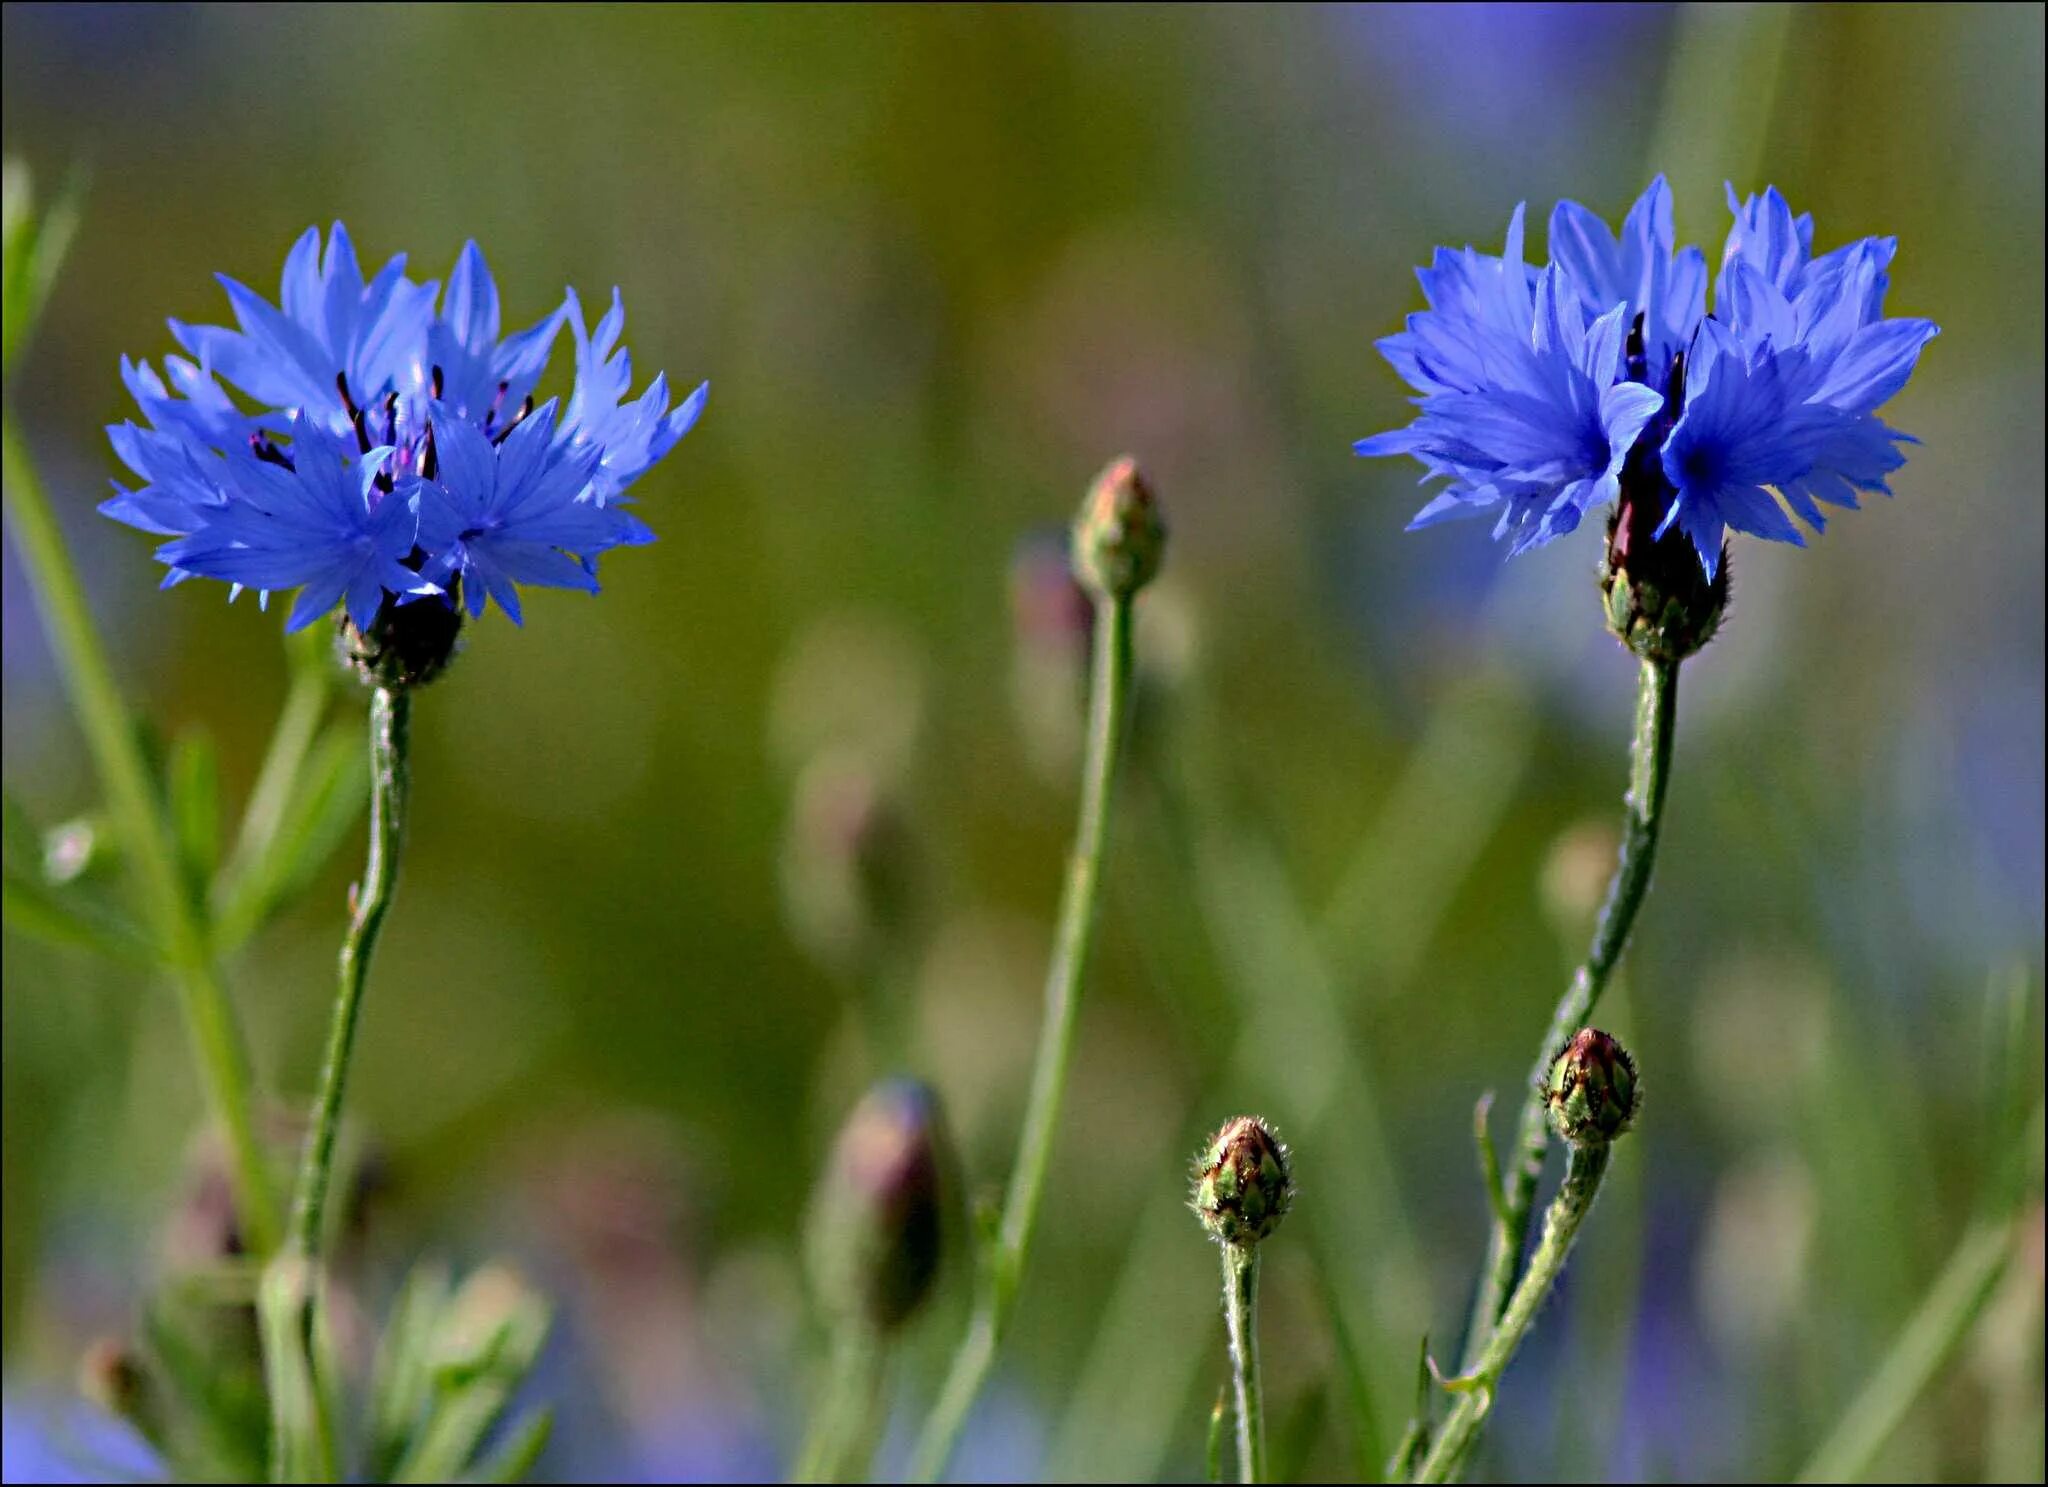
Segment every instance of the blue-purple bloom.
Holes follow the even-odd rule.
[[[223,275],[236,327],[170,325],[184,354],[165,357],[162,370],[123,358],[122,376],[144,418],[108,429],[116,453],[140,482],[100,506],[112,518],[172,540],[157,549],[171,584],[198,575],[261,591],[301,589],[286,626],[297,630],[338,605],[365,631],[382,606],[429,600],[480,615],[489,598],[519,622],[518,584],[596,590],[596,557],[614,547],[652,542],[654,533],[626,510],[625,488],[667,453],[698,418],[708,389],[703,386],[672,411],[665,376],[630,401],[631,359],[618,342],[625,314],[617,294],[595,337],[587,335],[574,292],[534,325],[502,337],[499,292],[477,244],[466,244],[446,284],[409,280],[401,254],[366,281],[346,231],[338,222],[325,242],[310,228],[287,254],[277,305]],[[554,399],[535,409],[535,393],[563,324],[572,325],[578,354],[571,400],[559,420]]]
[[[1715,575],[1727,529],[1804,545],[1792,515],[1821,530],[1824,504],[1854,509],[1862,492],[1890,493],[1885,478],[1902,464],[1906,435],[1880,421],[1875,411],[1903,386],[1936,326],[1930,320],[1883,317],[1894,238],[1867,238],[1813,258],[1811,216],[1795,216],[1777,190],[1729,203],[1735,217],[1706,314],[1707,261],[1697,248],[1675,249],[1669,189],[1659,176],[1634,206],[1618,236],[1582,205],[1560,201],[1550,220],[1550,263],[1539,270],[1523,260],[1523,209],[1514,212],[1502,256],[1442,249],[1419,275],[1429,306],[1378,347],[1417,392],[1418,417],[1407,427],[1358,442],[1360,455],[1414,454],[1443,485],[1410,524],[1417,527],[1498,507],[1495,532],[1516,554],[1574,530],[1588,509],[1629,492],[1649,507],[1658,538],[1675,525],[1691,542],[1708,577]]]

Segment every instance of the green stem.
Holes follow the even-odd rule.
[[[1045,1011],[1015,1163],[1005,1197],[1001,1226],[969,1327],[920,1438],[913,1461],[913,1478],[930,1483],[944,1470],[969,1411],[986,1378],[1013,1311],[1051,1158],[1052,1142],[1075,1041],[1078,998],[1095,922],[1099,880],[1116,766],[1128,714],[1132,664],[1133,602],[1129,595],[1097,600],[1089,726],[1079,816],[1045,991]]]
[[[872,1450],[872,1426],[880,1393],[883,1354],[879,1339],[872,1328],[858,1321],[842,1325],[834,1339],[828,1378],[791,1480],[796,1482],[819,1483],[867,1479],[868,1457]]]
[[[1529,1331],[1564,1267],[1580,1226],[1592,1206],[1611,1156],[1611,1147],[1605,1143],[1573,1146],[1565,1179],[1547,1214],[1540,1242],[1477,1363],[1454,1383],[1461,1397],[1436,1434],[1415,1480],[1424,1483],[1455,1481],[1477,1441],[1500,1377]]]
[[[208,945],[207,932],[187,885],[131,718],[121,697],[84,593],[28,451],[9,414],[0,430],[8,526],[20,551],[60,673],[142,892],[146,914],[176,984],[210,1114],[225,1136],[239,1225],[252,1252],[261,1258],[275,1250],[279,1231],[277,1199],[252,1116],[252,1080],[241,1032]]]
[[[295,1189],[289,1236],[291,1250],[310,1261],[320,1256],[337,1131],[370,959],[395,889],[408,783],[410,697],[407,691],[380,687],[372,693],[369,724],[372,794],[368,855],[364,878],[351,892],[352,916],[340,953],[338,987],[328,1042]]]
[[[1623,837],[1616,869],[1601,910],[1590,949],[1555,1010],[1527,1082],[1513,1158],[1501,1195],[1505,1212],[1493,1226],[1480,1289],[1468,1329],[1463,1368],[1470,1373],[1485,1350],[1513,1290],[1549,1138],[1544,1089],[1552,1060],[1567,1040],[1586,1023],[1618,963],[1647,892],[1659,838],[1675,733],[1678,662],[1643,660],[1641,667]]]
[[[1228,1333],[1236,1416],[1236,1435],[1240,1482],[1255,1483],[1267,1480],[1266,1452],[1257,1333],[1257,1289],[1259,1258],[1256,1244],[1223,1245],[1223,1305]]]

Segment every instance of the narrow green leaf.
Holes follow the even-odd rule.
[[[1972,1225],[1869,1381],[1796,1479],[1800,1483],[1854,1482],[1862,1477],[1918,1397],[1933,1380],[1987,1302],[2010,1257],[2016,1226],[2013,1219],[2004,1216]]]
[[[369,792],[369,767],[357,724],[336,722],[321,739],[305,767],[269,845],[245,877],[236,882],[218,908],[215,924],[215,946],[224,954],[241,945],[276,912],[309,886],[365,811]]]
[[[531,1411],[509,1427],[505,1443],[460,1480],[476,1483],[511,1483],[525,1480],[545,1449],[551,1434],[554,1415],[552,1408],[544,1406]]]
[[[74,170],[56,199],[40,217],[36,215],[31,174],[23,161],[9,157],[0,168],[0,321],[0,364],[9,374],[40,316],[77,227],[84,194],[84,175]]]
[[[9,792],[0,792],[0,865],[25,875],[40,871],[41,833],[21,803]]]
[[[414,1266],[400,1290],[380,1342],[370,1384],[369,1413],[370,1438],[368,1472],[371,1481],[387,1480],[423,1421],[430,1401],[432,1376],[432,1347],[451,1293],[447,1268],[431,1261]]]
[[[449,1481],[461,1474],[537,1360],[551,1324],[550,1304],[506,1267],[491,1264],[471,1275],[443,1311],[434,1346],[433,1402],[426,1420],[392,1476],[398,1482]]]
[[[10,865],[0,880],[0,905],[9,929],[62,948],[83,950],[140,969],[156,969],[162,960],[143,931],[120,911],[83,892],[52,888],[33,878],[19,877]]]
[[[1406,1482],[1426,1454],[1431,1443],[1433,1398],[1432,1381],[1434,1371],[1429,1354],[1428,1337],[1425,1333],[1418,1347],[1413,1411],[1410,1421],[1387,1466],[1386,1477],[1389,1482]]]
[[[1328,1412],[1328,1394],[1326,1385],[1318,1383],[1294,1402],[1274,1437],[1271,1480],[1277,1482],[1294,1482],[1303,1480],[1311,1452],[1325,1425]]]
[[[222,1356],[224,1309],[189,1300],[169,1291],[157,1295],[144,1311],[142,1326],[144,1352],[168,1390],[165,1454],[179,1480],[251,1481],[262,1477],[269,1421],[262,1378],[238,1350],[235,1357]]]
[[[201,897],[218,866],[221,848],[220,803],[217,753],[208,732],[196,730],[181,734],[171,749],[166,769],[165,795],[173,832],[189,889],[197,897]]]
[[[1222,1482],[1224,1443],[1228,1429],[1229,1406],[1228,1396],[1229,1388],[1227,1383],[1219,1387],[1208,1420],[1205,1451],[1205,1475],[1208,1482],[1213,1484]]]
[[[1339,1301],[1335,1282],[1330,1276],[1319,1246],[1314,1252],[1315,1272],[1325,1314],[1330,1321],[1344,1404],[1342,1414],[1350,1428],[1353,1473],[1359,1481],[1369,1480],[1382,1461],[1383,1439],[1373,1401],[1371,1381],[1355,1334]]]

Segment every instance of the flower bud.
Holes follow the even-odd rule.
[[[453,591],[446,602],[435,596],[400,604],[387,594],[367,631],[359,630],[343,609],[339,611],[337,653],[342,665],[367,686],[398,690],[421,686],[439,677],[456,654],[463,619]]]
[[[944,1131],[937,1096],[926,1084],[903,1077],[876,1084],[855,1108],[840,1131],[812,1207],[807,1241],[814,1290],[827,1311],[842,1321],[863,1321],[884,1332],[902,1326],[929,1297],[943,1254]]]
[[[1167,534],[1155,499],[1132,457],[1125,456],[1113,461],[1096,477],[1073,527],[1074,573],[1086,590],[1099,599],[1130,599],[1158,573]]]
[[[1587,1027],[1575,1034],[1554,1059],[1544,1093],[1552,1125],[1562,1139],[1575,1145],[1603,1144],[1626,1132],[1641,1103],[1634,1062],[1619,1042],[1606,1033]]]
[[[891,792],[864,759],[841,749],[814,758],[799,780],[783,851],[782,871],[785,905],[792,931],[808,951],[830,970],[857,971],[910,925],[916,894],[911,834]]]
[[[1226,1244],[1246,1246],[1270,1235],[1291,1206],[1293,1194],[1288,1153],[1271,1128],[1258,1117],[1238,1117],[1221,1129],[1197,1159],[1193,1207],[1211,1236]]]
[[[1707,576],[1692,541],[1674,525],[1660,537],[1654,535],[1674,499],[1660,471],[1636,480],[1633,455],[1630,473],[1624,476],[1621,493],[1609,521],[1607,547],[1599,570],[1607,625],[1626,647],[1644,660],[1676,662],[1697,652],[1716,634],[1729,597],[1729,559],[1725,541],[1712,579]]]

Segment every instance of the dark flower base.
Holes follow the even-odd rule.
[[[1599,570],[1608,627],[1633,653],[1646,660],[1675,663],[1697,652],[1713,638],[1724,614],[1730,592],[1728,547],[1724,541],[1714,577],[1708,579],[1692,541],[1674,525],[1661,539],[1652,536],[1670,499],[1637,500],[1625,474],[1622,495],[1609,519],[1606,548]]]
[[[387,596],[367,632],[360,630],[343,614],[337,632],[337,655],[345,667],[367,686],[398,690],[414,688],[435,680],[446,668],[456,653],[463,619],[459,608],[431,597],[400,606]]]

